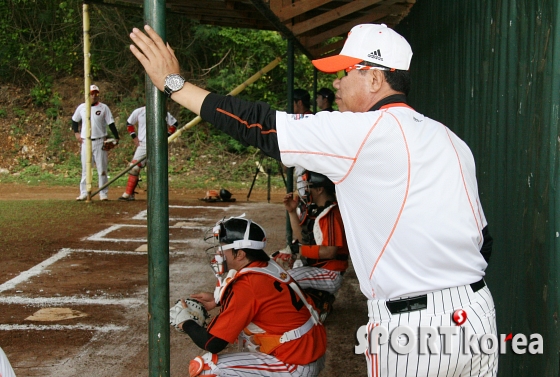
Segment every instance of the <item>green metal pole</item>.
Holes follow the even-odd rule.
[[[149,377],[166,377],[170,375],[170,338],[169,315],[169,218],[168,195],[168,140],[165,123],[165,97],[152,83],[146,74],[146,115],[147,131],[148,193],[148,219],[148,281],[149,361]],[[149,25],[166,41],[166,28],[165,0],[144,0],[144,14],[145,22]]]
[[[294,75],[294,43],[293,39],[289,39],[287,46],[287,112],[292,114],[294,110],[293,105]],[[291,167],[287,168],[286,187],[288,193],[294,191],[293,177],[295,168]],[[292,241],[292,230],[290,222],[289,213],[286,212],[286,235],[287,245],[291,245]]]
[[[317,104],[316,100],[317,96],[317,87],[318,75],[318,71],[315,67],[313,70],[313,92],[312,97],[313,109],[313,113],[317,113]]]

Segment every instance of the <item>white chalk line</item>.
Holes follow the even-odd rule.
[[[227,211],[231,209],[228,207],[221,207],[199,206],[188,206],[170,205],[169,208],[188,209],[201,209],[218,210]],[[143,210],[133,217],[132,218],[132,219],[137,220],[146,220],[147,218],[147,210]],[[174,218],[170,217],[170,220],[187,220],[191,218]],[[201,218],[205,221],[206,219]]]
[[[83,240],[90,241],[115,242],[147,242],[147,238],[115,238],[107,237],[107,235],[114,231],[124,228],[147,228],[147,225],[120,224],[116,224],[111,226],[106,229],[99,232],[83,239]],[[209,227],[197,226],[170,226],[169,229],[178,229],[201,230],[205,230]],[[169,242],[172,243],[191,243],[190,239],[177,239],[179,240],[170,239]]]
[[[16,325],[0,324],[0,331],[10,331],[33,330],[39,331],[66,330],[83,330],[90,331],[103,332],[124,331],[128,329],[128,326],[122,326],[110,325],[98,326],[78,324],[79,325],[32,325],[34,324],[26,325]]]
[[[144,256],[148,253],[145,251],[124,251],[106,250],[84,249],[70,249],[72,252],[85,253],[113,254],[136,255],[140,256]],[[189,250],[183,251],[170,251],[168,255],[172,256],[180,255],[185,256],[203,256],[207,254],[203,251]]]
[[[34,276],[38,275],[48,266],[65,257],[71,253],[70,249],[63,248],[56,254],[35,266],[12,279],[0,285],[0,292],[12,289],[17,285],[25,281]]]
[[[99,298],[77,297],[25,297],[19,296],[1,297],[0,295],[0,304],[12,304],[43,307],[47,306],[76,305],[109,305],[134,306],[139,306],[147,303],[147,301],[143,299],[127,298]]]

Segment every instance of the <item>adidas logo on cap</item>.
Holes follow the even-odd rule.
[[[381,55],[380,49],[377,50],[369,53],[368,54],[367,56],[373,59],[380,60],[378,61],[383,61],[383,59]]]

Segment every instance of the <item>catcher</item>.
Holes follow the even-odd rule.
[[[335,294],[341,287],[344,273],[348,267],[349,250],[347,244],[341,215],[336,201],[335,184],[324,175],[310,171],[304,171],[302,175],[304,194],[301,198],[294,197],[292,193],[287,194],[283,201],[286,209],[289,214],[293,237],[298,244],[298,249],[303,265],[292,269],[295,257],[289,248],[278,251],[272,255],[273,259],[284,266],[292,277],[313,299],[323,322],[332,310]]]
[[[261,226],[241,216],[219,221],[213,229],[211,236],[206,238],[214,240],[215,245],[206,251],[212,251],[211,265],[219,281],[214,293],[206,292],[190,295],[194,300],[181,300],[170,310],[170,323],[178,330],[187,333],[196,345],[209,352],[191,361],[189,369],[191,377],[201,375],[226,376],[275,376],[280,377],[317,376],[324,366],[324,356],[326,348],[326,333],[310,300],[305,296],[297,285],[283,269],[269,258],[263,249],[266,244],[266,235]],[[217,355],[229,344],[237,341],[242,352]],[[219,306],[220,310],[206,328],[205,320],[208,316],[206,311]]]

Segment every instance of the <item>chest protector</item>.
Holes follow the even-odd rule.
[[[270,334],[252,322],[242,331],[239,337],[239,346],[243,351],[256,352],[262,352],[270,355],[274,350],[282,344],[294,340],[299,339],[316,325],[321,325],[318,314],[314,308],[308,303],[305,296],[299,287],[286,271],[271,259],[266,267],[248,267],[244,268],[238,272],[234,272],[232,277],[228,281],[232,269],[226,277],[218,295],[214,294],[221,300],[227,287],[239,277],[249,273],[258,273],[267,275],[282,283],[287,284],[300,298],[310,312],[310,318],[301,326],[297,328],[286,332],[282,334]]]

